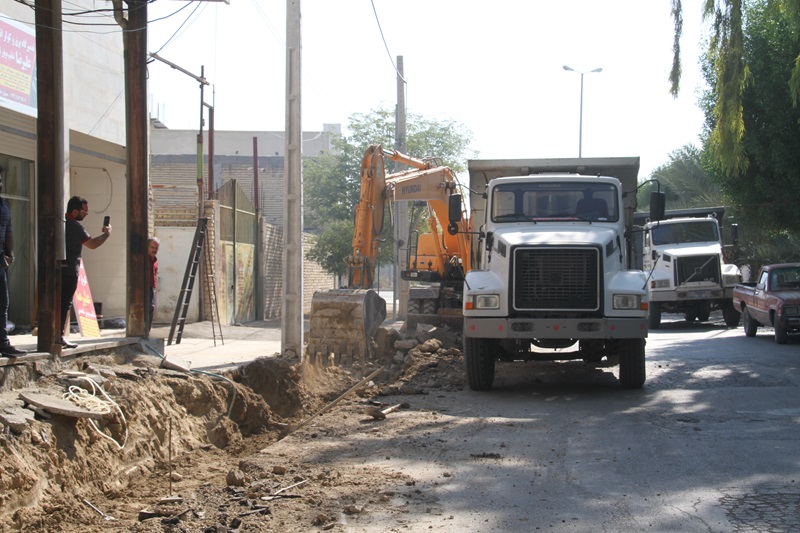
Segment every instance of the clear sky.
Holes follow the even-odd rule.
[[[687,144],[697,144],[704,117],[695,103],[702,84],[698,58],[709,28],[700,18],[701,0],[684,0],[683,73],[680,98],[674,99],[668,94],[673,32],[670,0],[480,0],[300,0],[302,18],[302,130],[319,132],[323,124],[338,123],[345,127],[351,114],[395,104],[397,91],[394,60],[403,55],[408,111],[436,119],[452,119],[465,125],[473,134],[472,148],[484,159],[568,157],[578,156],[580,113],[580,74],[563,70],[565,64],[580,72],[600,68],[604,71],[584,75],[582,150],[583,157],[641,157],[640,178],[667,161],[669,154]],[[205,102],[214,105],[216,130],[281,131],[285,129],[285,68],[286,0],[230,0],[230,4],[160,0],[149,5],[149,50],[199,76],[202,67],[213,88],[206,89]],[[197,81],[155,60],[149,67],[150,107],[171,129],[199,129],[200,93]]]

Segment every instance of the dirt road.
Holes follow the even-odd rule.
[[[796,356],[796,342],[781,347],[714,324],[681,330],[668,324],[648,340],[648,382],[643,390],[621,389],[614,369],[575,364],[500,364],[494,389],[486,394],[465,390],[460,350],[432,342],[389,357],[384,374],[313,419],[369,370],[303,368],[283,359],[260,360],[226,381],[201,375],[187,376],[132,364],[129,377],[109,377],[108,392],[126,412],[127,441],[123,451],[93,432],[85,421],[37,420],[27,431],[0,434],[0,530],[77,531],[404,531],[784,531],[800,529],[796,504],[800,497],[795,481],[800,475],[793,453],[800,435],[796,421],[800,373],[786,362]],[[109,425],[101,429],[118,439],[123,433]],[[374,411],[393,408],[382,420]]]

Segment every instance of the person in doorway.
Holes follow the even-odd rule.
[[[10,206],[4,198],[0,197],[0,250],[2,250],[2,257],[0,257],[0,352],[3,356],[16,357],[28,353],[12,346],[9,340],[7,328],[9,302],[8,279],[8,268],[14,261],[12,223]],[[5,177],[5,169],[0,166],[0,192],[2,192],[3,181]]]
[[[62,320],[62,332],[67,330],[73,297],[77,288],[82,249],[84,245],[90,249],[95,249],[102,245],[109,237],[111,233],[111,224],[102,227],[101,234],[93,238],[85,229],[81,223],[88,214],[88,202],[85,198],[74,196],[69,199],[65,216],[65,238],[66,258],[62,265],[62,284],[61,303],[60,307]],[[76,348],[77,344],[68,342],[63,335],[58,342],[65,348]]]
[[[156,307],[156,295],[158,268],[158,262],[157,255],[160,245],[160,240],[156,237],[151,237],[148,242],[149,275],[150,293],[150,311],[147,330],[149,331],[152,327],[153,319]]]

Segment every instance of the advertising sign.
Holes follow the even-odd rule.
[[[82,259],[81,258],[77,288],[73,297],[73,306],[77,319],[81,336],[99,338],[101,336],[93,301],[87,277]]]
[[[37,115],[36,47],[34,30],[26,25],[7,18],[0,18],[0,105],[33,116]]]

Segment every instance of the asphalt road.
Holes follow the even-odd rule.
[[[712,315],[712,323],[687,325],[676,315],[666,315],[662,330],[652,331],[647,343],[647,381],[643,390],[623,390],[616,380],[617,368],[587,368],[583,363],[499,364],[494,389],[488,392],[445,392],[413,397],[414,410],[426,412],[388,452],[367,454],[355,447],[342,455],[373,465],[401,470],[419,479],[429,503],[424,514],[415,518],[412,531],[729,532],[800,532],[800,338],[793,338],[785,345],[775,345],[771,330],[762,330],[756,338],[746,338],[741,328],[727,330],[720,317]]]

